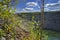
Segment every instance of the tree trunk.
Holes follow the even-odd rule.
[[[43,34],[42,31],[43,33],[44,21],[44,0],[41,0],[41,5],[42,3],[41,8],[41,22],[40,33],[41,33],[40,37],[41,35],[40,40],[44,40],[41,38],[43,38]]]

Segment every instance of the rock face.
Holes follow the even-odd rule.
[[[60,12],[53,12],[47,13],[46,11],[45,16],[45,22],[44,26],[45,24],[44,28],[53,30],[57,30],[60,31]]]

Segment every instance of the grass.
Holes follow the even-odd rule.
[[[60,32],[49,30],[45,30],[46,33],[47,31],[47,35],[57,37],[57,36],[60,37]]]

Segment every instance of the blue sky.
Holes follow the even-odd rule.
[[[19,2],[17,6],[16,7],[16,12],[39,12],[41,9],[41,0],[25,0],[27,1],[23,0],[19,0]],[[60,10],[60,0],[45,0],[44,2],[45,6],[44,7],[44,11],[53,11]]]

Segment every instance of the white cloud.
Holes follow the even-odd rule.
[[[57,2],[60,3],[60,0]]]
[[[60,4],[60,0],[58,2],[54,3],[45,4],[45,7],[50,7],[59,6]]]
[[[16,9],[16,13],[17,13],[28,12],[26,10],[22,10]]]
[[[38,10],[35,10],[35,7],[40,8],[40,7],[37,2],[28,2],[28,3],[26,3],[27,6],[21,10],[17,10],[17,12],[35,12],[38,11]],[[39,10],[39,11],[41,11]]]
[[[27,7],[35,7],[40,8],[39,4],[37,3],[39,2],[29,2],[25,5],[27,5]]]
[[[40,8],[40,6],[38,5],[39,10]]]
[[[53,11],[58,10],[60,10],[60,0],[59,1],[55,3],[49,3],[44,5],[46,6],[44,6],[46,10],[52,11],[55,10]]]
[[[26,3],[26,7],[21,10],[20,9],[17,9],[16,12],[35,12],[38,11],[38,9],[40,9],[40,6],[39,6],[38,2],[28,2]],[[39,11],[41,11],[39,10]]]
[[[31,11],[35,9],[33,8],[27,8],[27,7],[22,10],[24,11]]]
[[[57,3],[48,3],[50,4],[45,4],[45,8],[46,7],[57,5]]]
[[[37,6],[39,4],[35,2],[29,2],[25,5],[32,6]]]
[[[47,8],[44,8],[44,11],[49,11],[51,9]]]
[[[42,10],[34,10],[28,11],[24,9],[22,10],[18,10],[17,8],[16,13],[20,13],[31,12],[40,12]],[[31,9],[29,8],[28,8],[26,9]]]

